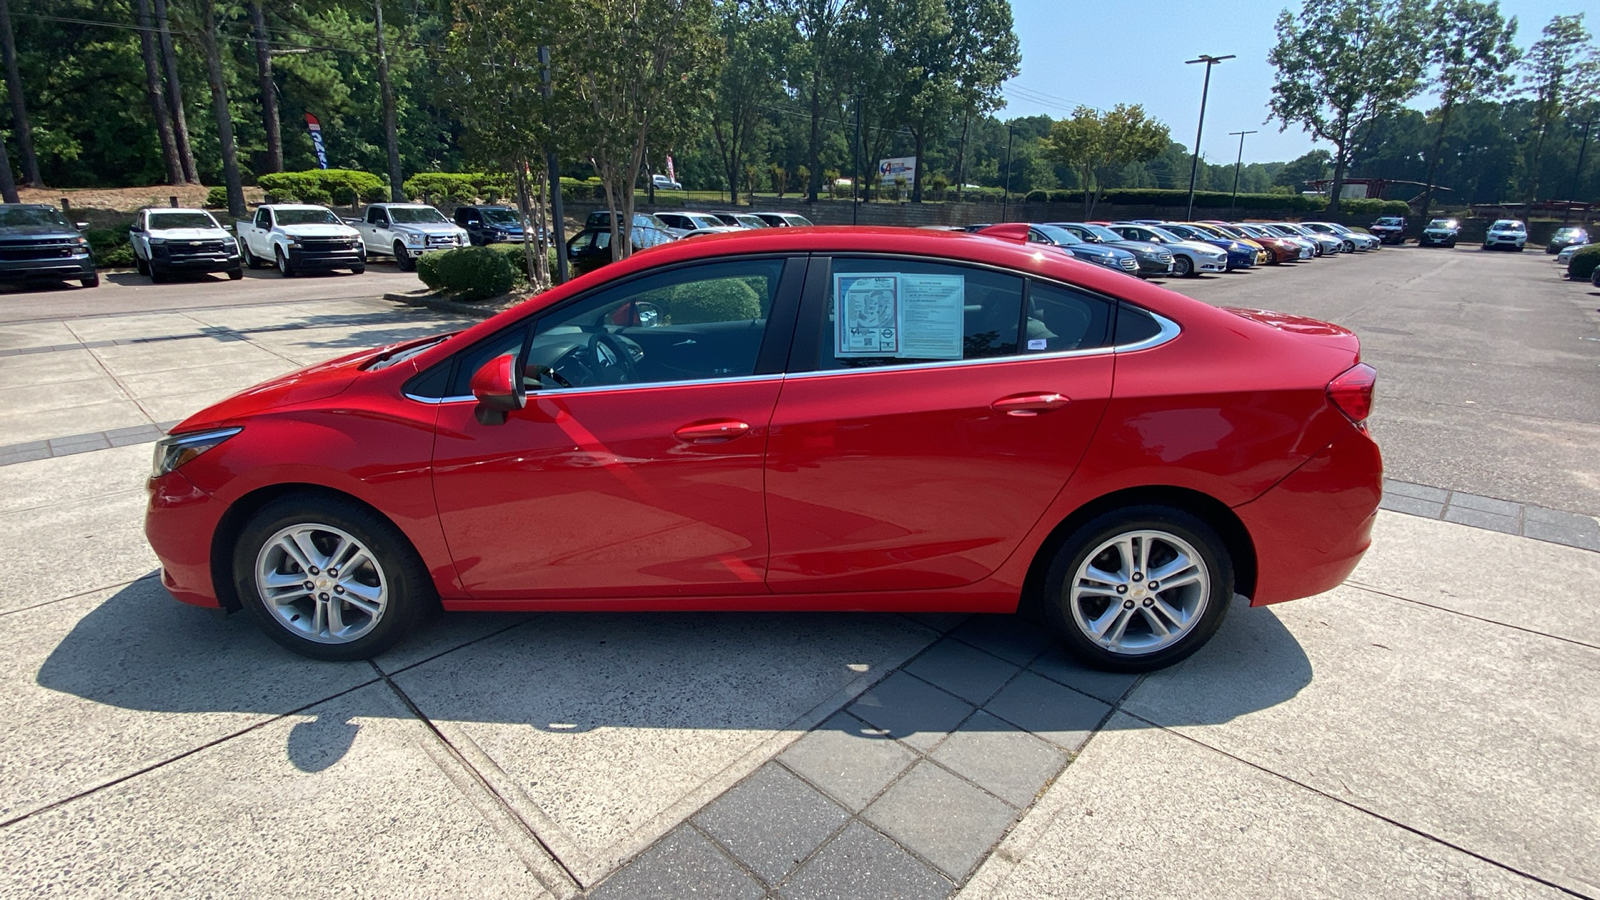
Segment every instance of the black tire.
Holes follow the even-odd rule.
[[[282,277],[287,278],[295,277],[296,271],[288,259],[282,248],[274,248],[274,253],[276,266]]]
[[[355,275],[362,275],[366,270],[366,266],[364,263],[359,265],[351,267],[350,272]]]
[[[310,495],[289,495],[270,502],[250,518],[239,534],[233,550],[233,573],[237,595],[268,637],[287,648],[308,657],[321,660],[344,661],[369,658],[386,650],[413,630],[438,601],[424,563],[401,531],[392,523],[363,506],[344,498]],[[368,551],[373,561],[370,571],[382,573],[376,579],[386,589],[380,615],[364,617],[372,623],[363,634],[343,642],[319,641],[293,629],[270,610],[257,585],[256,570],[274,537],[285,530],[299,526],[333,528],[345,532]],[[285,603],[285,616],[295,614],[295,607]],[[354,608],[347,603],[340,606],[350,616]],[[362,579],[370,576],[363,563]],[[328,573],[317,572],[324,581]],[[315,603],[309,595],[304,601]]]
[[[243,279],[244,275],[243,269],[239,267],[236,267],[227,271],[227,275],[230,280],[239,280]]]
[[[135,264],[136,272],[141,275],[150,275],[150,270],[146,261],[135,253]]]
[[[1070,652],[1087,665],[1111,671],[1146,672],[1169,666],[1193,654],[1212,637],[1226,615],[1234,594],[1234,567],[1225,543],[1208,523],[1187,511],[1156,505],[1140,505],[1105,512],[1081,526],[1062,544],[1051,563],[1044,583],[1043,609]],[[1121,651],[1110,649],[1093,639],[1079,623],[1069,591],[1080,568],[1088,562],[1090,554],[1119,535],[1136,531],[1158,532],[1190,545],[1202,563],[1204,594],[1173,595],[1168,587],[1136,600],[1139,584],[1118,604],[1110,598],[1084,597],[1085,608],[1103,601],[1104,609],[1079,609],[1080,615],[1108,614],[1116,604],[1127,608],[1125,629],[1148,632],[1150,640],[1158,640],[1150,623],[1155,614],[1127,604],[1140,604],[1150,610],[1161,601],[1177,604],[1174,609],[1193,606],[1178,638],[1156,648]],[[1159,539],[1152,544],[1158,553],[1164,549]]]
[[[1174,255],[1173,262],[1173,271],[1172,273],[1174,277],[1188,277],[1195,274],[1194,266],[1191,260],[1187,257],[1179,255]]]
[[[168,274],[157,268],[152,264],[149,268],[149,276],[152,284],[161,284],[168,281]]]
[[[416,267],[416,257],[411,256],[403,244],[397,241],[393,247],[394,254],[397,266],[400,271],[414,271]]]
[[[81,286],[85,288],[94,288],[100,286],[100,278],[97,274],[84,278],[80,279]]]
[[[261,266],[261,260],[252,253],[245,241],[239,240],[238,242],[241,255],[245,266],[251,269],[259,269]]]

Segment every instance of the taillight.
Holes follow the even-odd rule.
[[[1331,402],[1359,427],[1363,427],[1371,411],[1377,370],[1364,363],[1359,363],[1335,378],[1328,384],[1326,391]]]

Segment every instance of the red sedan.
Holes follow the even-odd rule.
[[[1147,671],[1185,657],[1210,639],[1237,593],[1260,605],[1312,595],[1340,584],[1366,549],[1380,494],[1381,458],[1365,427],[1376,373],[1360,361],[1357,337],[1336,325],[1260,311],[1220,309],[1026,243],[1026,225],[994,237],[906,229],[785,228],[712,236],[641,252],[459,333],[349,355],[266,382],[188,418],[157,446],[146,529],[168,590],[188,604],[248,609],[275,641],[317,659],[365,658],[396,642],[435,604],[450,610],[779,610],[1036,612],[1052,621],[1069,647],[1092,665]]]

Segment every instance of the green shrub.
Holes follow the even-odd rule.
[[[503,197],[511,193],[511,175],[504,173],[420,173],[404,181],[402,187],[406,196],[414,201],[430,198],[435,202],[447,200],[458,203],[468,203],[493,196]]]
[[[259,177],[259,184],[267,194],[269,202],[333,203],[352,203],[358,198],[370,202],[383,201],[387,193],[384,181],[376,176],[361,171],[333,169],[316,169],[300,172],[270,173]]]
[[[1028,192],[1023,199],[1028,202],[1048,202],[1051,198],[1049,192],[1037,189]]]
[[[1410,216],[1410,207],[1405,201],[1391,200],[1382,200],[1374,198],[1350,198],[1340,201],[1340,213],[1381,216],[1389,215]]]
[[[227,209],[229,205],[227,193],[227,188],[224,186],[214,186],[209,188],[207,194],[204,204],[207,209]]]
[[[515,271],[506,253],[491,247],[467,247],[459,249],[426,253],[418,259],[417,273],[426,285],[433,290],[455,295],[461,301],[472,302],[498,296],[510,291],[516,280]]]
[[[89,242],[96,265],[102,267],[132,267],[134,263],[133,253],[126,230],[102,229],[91,229],[84,233]]]
[[[1573,254],[1568,265],[1567,272],[1569,278],[1575,281],[1589,281],[1597,267],[1600,267],[1600,243],[1584,247]]]
[[[640,295],[638,300],[652,302],[662,309],[666,323],[673,325],[753,320],[760,318],[762,293],[766,285],[765,280],[758,278],[752,280],[729,278],[719,280],[659,289]]]

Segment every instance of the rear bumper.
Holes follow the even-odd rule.
[[[1315,595],[1336,587],[1352,572],[1369,546],[1382,488],[1382,463],[1379,448],[1369,435],[1352,427],[1306,463],[1260,497],[1234,509],[1248,531],[1256,548],[1257,578],[1252,604],[1258,606]]]
[[[179,472],[172,472],[147,482],[149,497],[145,525],[146,537],[162,565],[162,584],[176,599],[192,605],[214,608],[221,607],[212,575],[211,560],[212,538],[225,511],[224,504],[202,491]]]

